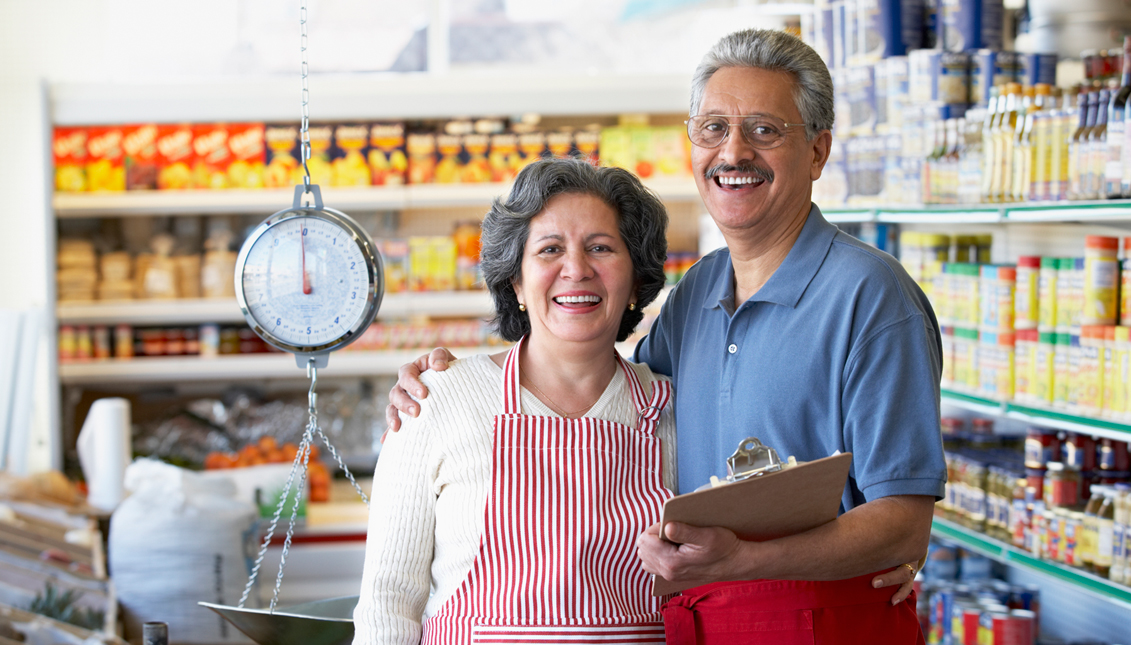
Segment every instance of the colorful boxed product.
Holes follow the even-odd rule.
[[[409,133],[406,140],[408,183],[413,184],[426,184],[433,183],[435,179],[437,161],[436,156],[436,135],[432,133],[420,132],[422,133]]]
[[[126,190],[149,190],[157,188],[158,163],[157,158],[157,139],[158,129],[155,124],[129,125],[123,128],[123,139],[122,144],[124,156]]]
[[[462,148],[462,136],[455,134],[439,134],[435,136],[436,148],[436,163],[433,181],[437,183],[460,183],[462,179],[462,172],[464,163],[461,158]]]
[[[855,58],[851,62],[855,64],[870,64],[892,56],[897,56],[922,46],[923,0],[858,0],[856,4],[858,28],[857,32],[858,44]]]
[[[87,189],[91,191],[125,191],[125,184],[124,152],[122,147],[123,129],[119,126],[101,126],[88,128],[86,171]]]
[[[181,190],[189,188],[192,180],[193,146],[193,137],[192,126],[187,124],[163,124],[158,126],[157,137],[157,188],[163,190]]]
[[[600,164],[600,141],[601,133],[599,129],[587,129],[574,132],[574,147],[572,152],[572,156],[584,159],[595,165]]]
[[[52,148],[55,172],[55,190],[61,192],[82,192],[87,190],[86,173],[87,143],[87,129],[82,127],[54,127]]]
[[[490,142],[490,135],[481,133],[469,133],[461,136],[461,148],[460,158],[462,162],[460,177],[461,183],[486,183],[492,181],[492,171],[488,157]]]
[[[488,155],[488,164],[491,170],[492,182],[504,182],[513,180],[521,165],[521,156],[518,150],[518,135],[512,132],[506,132],[490,135],[490,149]]]
[[[547,156],[548,152],[545,133],[541,132],[528,132],[519,135],[519,143],[520,163],[519,170],[527,165]]]
[[[343,187],[371,186],[371,173],[366,156],[370,130],[368,125],[350,123],[333,125],[333,138],[329,153],[331,168],[331,185]]]
[[[941,20],[944,48],[951,52],[959,52],[981,49],[1001,50],[1003,43],[1003,25],[1004,9],[1002,0],[941,0]]]
[[[301,152],[299,148],[299,124],[266,124],[264,130],[264,137],[266,148],[264,184],[268,188],[282,188],[297,185],[295,179],[297,174],[299,184],[302,180],[301,167]]]
[[[334,126],[329,124],[310,124],[308,131],[310,150],[310,154],[307,164],[309,171],[310,183],[322,186],[332,185],[332,172],[330,152],[333,145],[334,131]],[[295,185],[303,182],[303,170],[300,158],[300,166],[295,170],[299,173]]]
[[[573,132],[566,130],[558,130],[560,131],[548,132],[546,136],[547,149],[550,157],[560,159],[569,157],[573,149]]]
[[[405,131],[403,123],[374,123],[369,125],[369,138],[368,159],[371,176],[370,183],[375,186],[383,186],[404,185],[408,164],[405,149]]]
[[[228,189],[227,171],[231,161],[231,153],[228,147],[228,130],[226,124],[194,124],[193,129],[193,146],[194,158],[192,166],[192,178],[190,187],[198,189]]]
[[[228,187],[242,189],[256,189],[263,188],[265,184],[265,129],[263,123],[241,123],[228,125],[228,145],[230,156],[230,161],[227,171]]]
[[[618,167],[631,170],[635,164],[635,159],[631,129],[617,126],[603,129],[600,134],[599,145],[601,153],[601,164],[612,167]]]

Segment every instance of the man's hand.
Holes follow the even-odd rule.
[[[880,588],[895,585],[900,585],[891,599],[891,604],[894,606],[907,599],[913,589],[913,583],[916,571],[915,567],[917,563],[907,563],[883,574],[876,576],[872,581],[873,588]]]
[[[401,366],[398,371],[398,381],[389,394],[390,403],[386,409],[387,431],[398,432],[401,426],[398,411],[414,417],[419,414],[420,408],[413,396],[417,399],[427,398],[427,389],[419,379],[421,373],[427,370],[444,371],[456,357],[444,348],[437,348],[428,354],[422,356],[410,363]]]
[[[668,542],[660,538],[658,523],[648,528],[637,540],[638,553],[645,571],[660,576],[669,581],[689,584],[693,586],[719,581],[749,579],[741,567],[747,562],[742,555],[743,550],[755,544],[739,540],[731,530],[718,527],[701,528],[680,523],[670,522],[664,527]]]

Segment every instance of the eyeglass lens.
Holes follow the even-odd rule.
[[[776,147],[783,142],[787,127],[782,120],[767,115],[757,115],[743,118],[739,126],[746,141],[755,147],[764,149]],[[722,143],[732,125],[727,117],[712,115],[699,115],[690,118],[688,122],[688,135],[692,142],[698,146],[712,148]]]

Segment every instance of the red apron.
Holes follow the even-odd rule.
[[[915,593],[895,607],[889,603],[895,589],[891,587],[875,589],[870,584],[876,573],[845,580],[820,582],[769,580],[713,583],[689,589],[665,604],[663,611],[668,645],[887,645],[921,645],[925,643],[915,611]]]
[[[593,418],[572,419],[521,415],[519,368],[520,341],[508,354],[504,368],[504,410],[494,421],[492,483],[485,510],[485,528],[478,555],[467,577],[449,600],[423,624],[422,643],[664,643],[660,600],[650,595],[650,576],[642,571],[636,556],[636,538],[659,519],[663,503],[672,493],[663,486],[661,444],[654,431],[661,412],[672,396],[669,382],[654,382],[650,401],[634,371],[618,356],[640,415],[638,429]]]

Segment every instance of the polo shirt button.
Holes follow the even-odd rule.
[[[736,344],[730,344],[727,349],[730,354],[732,354],[736,353],[738,349]]]

